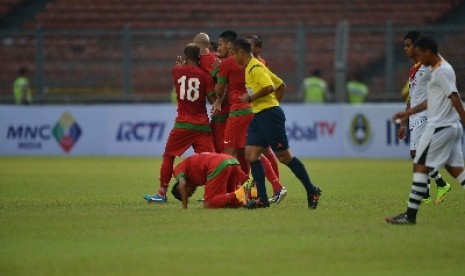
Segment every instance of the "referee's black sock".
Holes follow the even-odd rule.
[[[255,161],[250,163],[251,170],[252,176],[256,183],[257,191],[257,196],[264,202],[268,202],[268,198],[266,190],[265,181],[265,173],[261,160],[257,160]]]
[[[293,157],[289,163],[287,165],[298,179],[299,179],[305,188],[307,192],[308,196],[316,193],[316,190],[310,179],[309,175],[304,165],[303,164],[297,157]]]

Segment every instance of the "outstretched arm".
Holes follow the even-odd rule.
[[[459,115],[463,125],[464,123],[465,125],[465,109],[464,109],[462,101],[458,93],[459,92],[453,92],[449,97],[451,101],[452,106],[456,109]]]
[[[182,201],[182,205],[184,209],[187,209],[188,202],[188,198],[186,188],[186,181],[184,177],[180,177],[179,180],[179,184],[178,188],[180,192]]]

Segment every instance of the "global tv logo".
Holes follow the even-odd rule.
[[[68,153],[76,143],[81,135],[82,132],[80,127],[72,116],[69,112],[65,112],[58,121],[52,129],[52,133],[55,139],[63,150]]]

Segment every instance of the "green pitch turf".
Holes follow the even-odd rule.
[[[291,174],[287,167],[281,166],[281,178],[289,194],[279,206],[257,210],[233,209],[205,210],[192,199],[188,210],[182,210],[179,202],[170,197],[169,203],[162,205],[146,204],[142,198],[144,194],[157,191],[160,158],[32,157],[0,157],[0,275],[300,275],[461,275],[465,270],[465,191],[447,175],[446,180],[452,183],[452,190],[442,205],[422,205],[416,226],[395,226],[386,224],[384,218],[405,210],[411,179],[411,164],[409,160],[303,159],[312,179],[324,191],[317,210],[307,210],[303,187]],[[201,191],[194,194],[194,199],[202,197]]]

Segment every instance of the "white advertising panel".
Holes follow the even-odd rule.
[[[297,156],[314,157],[338,157],[342,155],[343,149],[342,139],[343,127],[341,123],[342,111],[341,106],[331,105],[288,104],[282,106],[286,116],[286,129],[290,147],[292,152]]]
[[[0,154],[7,155],[137,155],[157,156],[162,155],[164,146],[175,117],[176,111],[173,105],[167,104],[165,105],[122,105],[64,106],[0,106]]]
[[[388,157],[409,158],[409,143],[408,139],[403,140],[399,140],[395,137],[399,126],[391,121],[391,117],[396,113],[405,109],[405,104],[367,104],[365,105],[348,105],[343,107],[343,112],[342,123],[344,127],[342,140],[344,145],[344,149],[343,156],[350,157],[359,157],[382,158]]]
[[[161,156],[176,115],[176,107],[170,104],[145,104],[141,105],[39,106],[12,106],[0,105],[0,155],[118,155],[141,156]],[[290,146],[293,153],[300,157],[345,157],[378,158],[409,158],[409,142],[396,139],[397,125],[391,122],[391,117],[395,112],[405,109],[405,104],[398,104],[369,104],[359,105],[337,104],[318,105],[296,104],[284,104],[282,107],[286,115],[286,128]],[[185,155],[193,154],[190,149]]]

